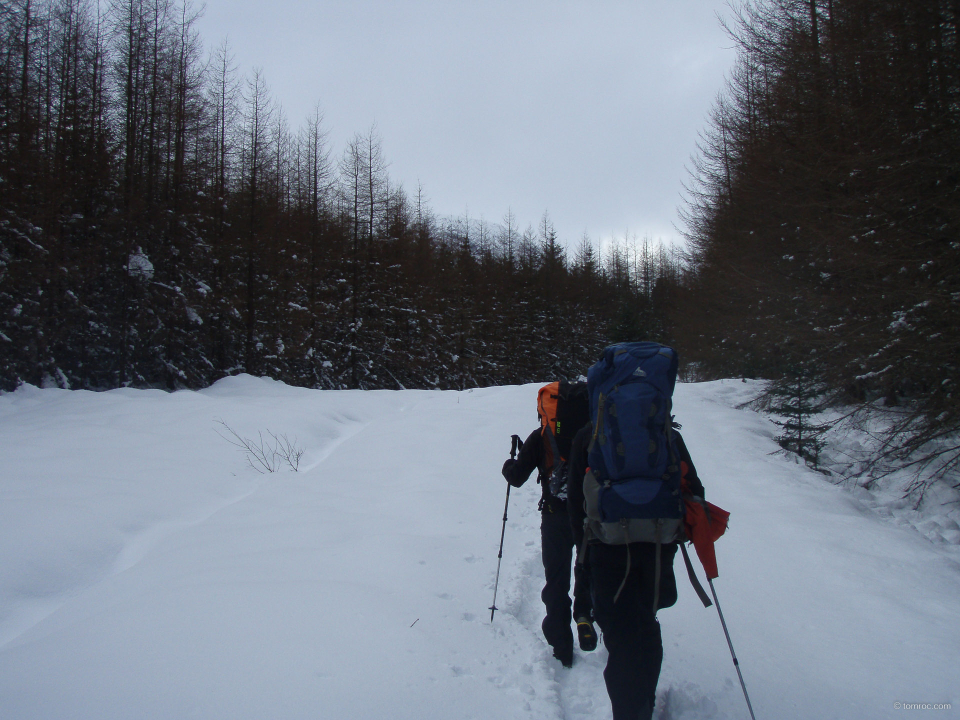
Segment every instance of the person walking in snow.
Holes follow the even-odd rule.
[[[593,651],[597,645],[588,578],[582,568],[574,568],[572,615],[570,592],[571,567],[575,549],[582,542],[583,522],[575,528],[571,526],[566,497],[567,493],[562,480],[557,481],[555,469],[565,477],[565,463],[559,467],[554,462],[555,456],[566,454],[561,431],[551,436],[557,429],[556,423],[551,427],[549,419],[557,414],[555,405],[546,408],[541,400],[553,393],[553,400],[562,402],[567,393],[566,383],[554,383],[542,388],[538,404],[542,425],[531,433],[524,442],[516,459],[509,459],[503,464],[502,475],[513,487],[521,487],[536,468],[538,472],[537,480],[542,490],[538,508],[541,512],[541,540],[545,582],[541,595],[547,613],[541,627],[547,641],[553,649],[553,655],[567,668],[573,664],[573,637],[570,620],[576,617],[579,645],[583,651]],[[578,415],[566,444],[583,421]],[[586,413],[585,398],[581,415]],[[565,414],[561,403],[560,415]]]
[[[594,428],[588,421],[573,439],[568,471],[567,502],[571,526],[581,529],[579,536],[587,535],[587,542],[579,546],[577,566],[585,569],[592,593],[594,616],[601,630],[609,654],[604,673],[604,679],[612,707],[614,720],[651,720],[663,655],[661,630],[656,615],[657,610],[670,607],[677,602],[677,586],[672,563],[678,548],[677,541],[659,545],[659,583],[657,576],[657,545],[651,541],[616,545],[602,543],[591,530],[585,508],[584,479],[587,469],[588,451]],[[686,491],[703,498],[704,490],[684,441],[675,428],[673,434],[680,459]]]

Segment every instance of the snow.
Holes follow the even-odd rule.
[[[606,652],[580,653],[570,671],[553,659],[541,636],[538,490],[533,481],[511,493],[496,618],[489,621],[505,490],[499,471],[513,433],[525,436],[535,425],[536,385],[464,391],[312,391],[246,375],[224,379],[205,391],[165,392],[124,389],[103,393],[27,387],[0,396],[0,716],[6,719],[109,718],[609,718],[609,704],[601,676]],[[720,577],[715,583],[758,719],[901,718],[893,703],[952,703],[936,717],[956,717],[960,674],[960,567],[951,542],[932,542],[912,525],[898,524],[860,497],[777,452],[777,426],[753,411],[736,408],[757,390],[748,382],[679,384],[674,402],[679,421],[710,500],[732,512],[730,531],[717,544]],[[747,711],[716,612],[701,607],[678,560],[679,603],[660,613],[665,646],[657,713],[659,720],[746,718]],[[304,450],[299,472],[255,473],[238,450],[217,434],[221,421],[244,437],[286,435]]]
[[[949,452],[919,469],[906,461],[895,459],[877,463],[875,454],[893,425],[902,421],[908,408],[884,408],[878,402],[853,412],[851,407],[831,407],[811,419],[828,427],[820,438],[824,445],[819,456],[819,466],[832,483],[840,484],[862,504],[894,524],[915,531],[935,544],[960,565],[960,472],[948,468],[942,473],[943,466],[952,456]],[[944,451],[955,445],[957,440],[956,436],[945,436],[922,447],[923,452]]]
[[[155,271],[154,265],[139,247],[137,251],[131,254],[128,259],[127,269],[130,275],[145,280],[149,280],[153,279]]]

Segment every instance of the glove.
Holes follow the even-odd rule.
[[[514,475],[514,467],[517,461],[514,459],[507,459],[504,463],[502,469],[502,474],[506,481],[512,485],[516,486],[513,479]]]

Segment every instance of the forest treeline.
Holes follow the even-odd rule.
[[[259,70],[241,76],[226,42],[206,53],[191,6],[171,0],[4,0],[0,6],[0,390],[24,382],[73,388],[202,387],[227,375],[246,372],[307,386],[326,388],[457,388],[548,379],[582,373],[607,340],[666,333],[661,320],[679,282],[680,258],[660,245],[625,238],[600,253],[586,237],[569,256],[546,215],[525,230],[509,209],[500,222],[434,216],[421,187],[411,193],[389,180],[387,157],[375,128],[357,134],[343,149],[330,148],[320,109],[293,131]]]
[[[293,130],[258,71],[240,74],[227,44],[205,51],[191,6],[168,0],[1,0],[0,5],[0,390],[25,382],[75,388],[202,387],[226,375],[245,372],[321,388],[455,388],[549,379],[580,374],[609,340],[656,339],[678,347],[687,378],[746,376],[773,379],[775,393],[815,411],[813,400],[872,403],[898,408],[887,449],[956,464],[960,403],[960,203],[960,0],[758,0],[735,5],[728,26],[739,54],[695,155],[684,220],[689,243],[686,257],[648,241],[622,239],[599,252],[586,237],[568,253],[547,216],[525,228],[509,209],[498,221],[434,215],[422,188],[406,189],[390,180],[385,150],[374,127],[356,134],[343,149],[329,146],[320,108]]]
[[[686,219],[691,251],[673,329],[704,376],[757,376],[776,379],[780,397],[797,385],[796,402],[808,402],[810,395],[836,401],[861,401],[897,408],[883,450],[903,457],[923,446],[920,463],[936,462],[939,470],[957,466],[960,423],[960,198],[960,57],[958,0],[765,0],[737,5],[728,27],[739,52],[726,89],[719,97],[696,157]]]

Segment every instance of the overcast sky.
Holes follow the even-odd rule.
[[[295,131],[319,102],[335,157],[340,155],[348,139],[376,124],[392,178],[413,195],[419,183],[437,215],[478,217],[497,224],[510,207],[522,226],[536,225],[547,210],[562,240],[575,247],[585,232],[596,242],[623,235],[676,240],[682,187],[698,135],[735,56],[716,16],[729,14],[725,0],[273,0],[269,2],[206,0],[206,11],[198,26],[206,46],[214,47],[227,37],[242,73],[259,66]]]

